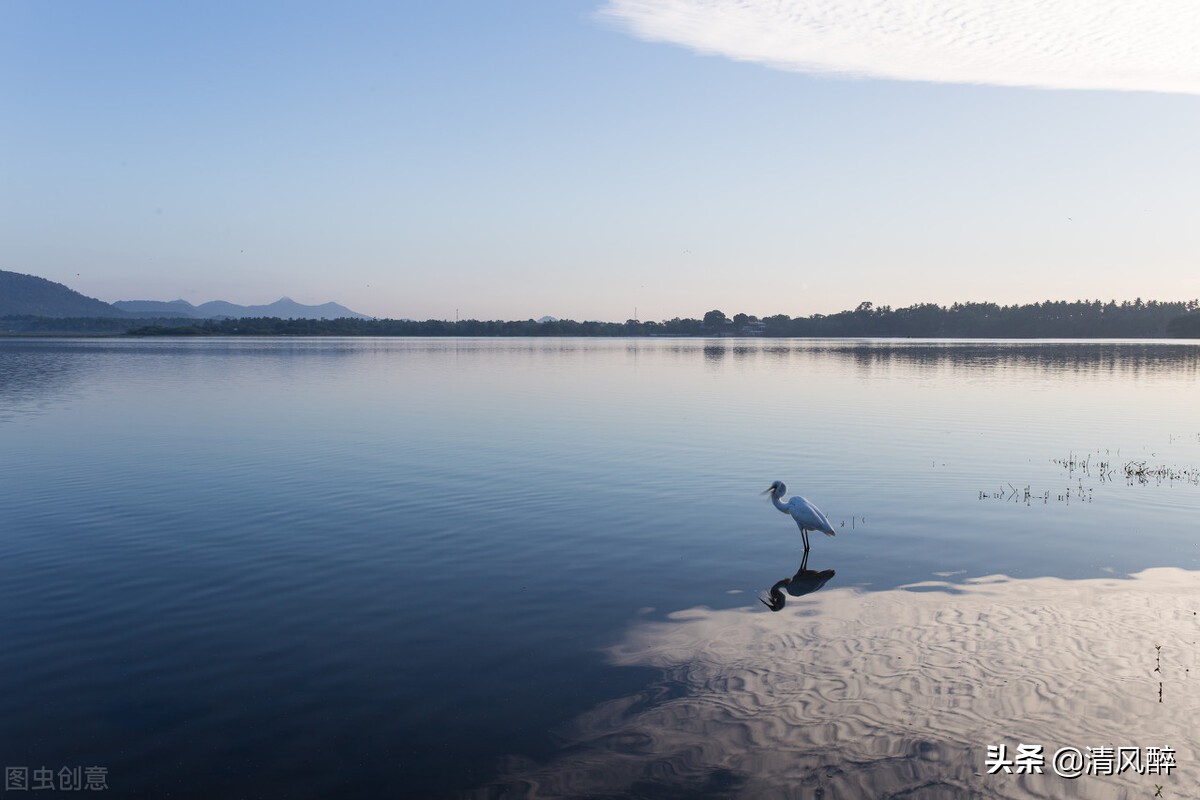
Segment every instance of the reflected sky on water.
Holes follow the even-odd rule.
[[[931,582],[875,593],[833,588],[770,615],[746,608],[715,610],[702,607],[674,612],[666,620],[635,623],[607,653],[613,664],[660,669],[665,678],[638,693],[598,705],[570,723],[561,755],[543,764],[514,761],[502,781],[477,795],[540,798],[702,796],[744,797],[1125,798],[1153,796],[1156,784],[1170,788],[1163,796],[1192,796],[1200,747],[1194,720],[1200,712],[1200,573],[1166,568],[1143,572],[1127,580],[981,577],[953,585]],[[1015,768],[1020,743],[1041,746],[1041,775]],[[1138,750],[1135,767],[1105,766],[1121,747]],[[1053,759],[1065,747],[1083,754],[1082,765]],[[1151,747],[1173,751],[1174,768],[1146,751]],[[988,747],[1001,745],[1007,754],[992,753],[994,773],[989,775]]]
[[[8,644],[0,655],[0,756],[8,763],[108,763],[130,797],[445,795],[580,785],[574,758],[603,765],[603,780],[666,797],[674,784],[686,795],[764,792],[810,767],[824,776],[868,763],[861,787],[907,786],[900,776],[934,775],[956,790],[986,791],[962,770],[1020,708],[1031,711],[1038,736],[1062,713],[1055,741],[1080,746],[1134,712],[1092,702],[1107,675],[1138,697],[1151,604],[1180,626],[1186,576],[1200,569],[1195,523],[1200,506],[1200,347],[1184,343],[1020,343],[762,340],[298,339],[0,340],[0,625]],[[776,478],[818,505],[838,530],[802,562],[799,531],[760,494]],[[714,731],[714,746],[685,757],[659,723],[686,714]],[[1065,689],[1068,658],[1051,657],[1051,621],[1074,659],[1098,658],[1081,690]],[[731,697],[726,713],[753,714],[746,738],[706,718],[715,686]],[[849,662],[865,677],[891,656],[925,660],[885,680],[833,678]],[[955,678],[943,668],[956,646],[947,631],[989,657]],[[1100,607],[1129,633],[1106,639],[1095,631]],[[765,751],[760,724],[791,743],[776,757]],[[1164,660],[1189,634],[1178,626],[1162,630]],[[1021,611],[1019,598],[1040,593],[1045,614]],[[905,708],[918,709],[919,733],[895,721]],[[760,602],[775,587],[787,603],[774,614]],[[1044,707],[1025,704],[1028,685],[1042,686]],[[1020,653],[1033,685],[1011,677]],[[1183,678],[1163,695],[1186,705]],[[961,767],[933,773],[921,766],[935,760]],[[801,654],[821,670],[795,675]],[[977,741],[964,723],[988,718]],[[1110,603],[1129,597],[1131,618]]]

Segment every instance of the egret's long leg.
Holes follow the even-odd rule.
[[[802,537],[804,546],[804,550],[807,552],[810,546],[806,530],[801,529]]]

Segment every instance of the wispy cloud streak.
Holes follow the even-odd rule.
[[[1200,94],[1200,3],[1195,0],[1158,0],[1146,4],[1123,0],[959,0],[609,0],[599,13],[643,39],[675,43],[702,52],[799,72],[887,79],[1068,89],[1124,90]]]

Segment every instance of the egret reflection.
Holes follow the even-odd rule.
[[[831,579],[835,576],[835,571],[831,569],[816,571],[807,568],[809,552],[806,548],[799,568],[793,576],[784,578],[776,582],[769,591],[767,599],[759,598],[761,602],[773,612],[781,611],[786,605],[786,594],[796,598],[818,591]]]

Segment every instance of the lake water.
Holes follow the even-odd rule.
[[[314,339],[96,340],[0,339],[0,760],[64,791],[62,768],[101,766],[111,797],[1105,797],[1194,796],[1200,788],[1200,537],[1200,346],[1172,342],[963,342],[747,340]],[[1173,748],[1178,767],[1063,778],[1050,767],[1057,749],[1103,747]],[[822,507],[839,532],[835,539],[815,534],[806,564],[797,527],[760,493],[776,478]],[[1044,746],[1044,774],[988,774],[987,747]],[[759,603],[775,585],[781,611]]]

